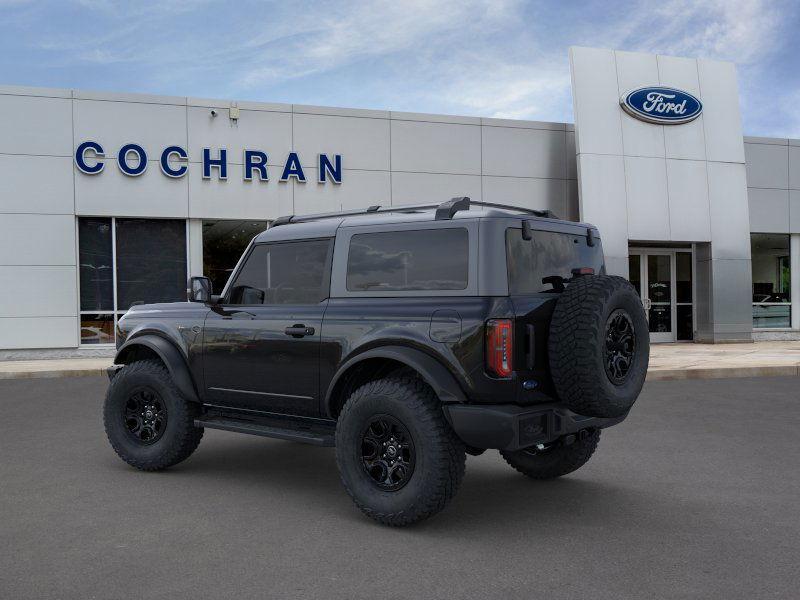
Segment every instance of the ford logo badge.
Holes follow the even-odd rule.
[[[620,98],[620,104],[625,111],[632,116],[643,121],[660,124],[680,124],[690,122],[699,116],[702,111],[702,103],[698,98],[684,91],[667,87],[645,87],[630,91]]]

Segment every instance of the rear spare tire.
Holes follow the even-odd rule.
[[[617,417],[625,415],[630,409],[641,391],[646,375],[649,359],[649,333],[643,306],[637,293],[626,279],[615,276],[581,276],[569,284],[558,300],[551,321],[548,349],[551,372],[557,394],[569,409],[579,414],[596,417]]]

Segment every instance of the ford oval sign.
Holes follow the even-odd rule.
[[[684,91],[667,87],[644,87],[629,92],[620,98],[620,104],[627,113],[636,118],[647,122],[661,124],[680,124],[690,122],[699,116],[702,111],[702,103],[698,98]]]

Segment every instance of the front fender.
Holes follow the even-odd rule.
[[[395,361],[403,364],[415,370],[434,391],[442,403],[465,403],[467,399],[453,374],[437,359],[419,350],[403,346],[382,346],[368,350],[350,358],[343,363],[332,379],[326,392],[325,401],[325,407],[328,415],[332,414],[332,401],[337,385],[343,376],[360,363],[370,359],[381,358]]]
[[[173,381],[186,399],[196,402],[200,401],[185,358],[183,354],[173,342],[154,334],[146,334],[131,338],[122,345],[117,352],[114,360],[114,364],[125,364],[129,362],[128,357],[136,347],[144,347],[156,353],[167,368]]]

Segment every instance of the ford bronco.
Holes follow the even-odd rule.
[[[624,420],[643,386],[649,357],[649,333],[641,301],[626,279],[606,275],[600,234],[594,226],[556,219],[551,213],[455,198],[441,204],[381,207],[320,215],[280,217],[250,243],[221,293],[215,296],[207,277],[189,279],[188,302],[134,306],[118,321],[118,346],[104,408],[104,424],[110,444],[122,459],[138,469],[153,471],[170,467],[192,455],[206,429],[218,429],[333,447],[344,488],[364,513],[385,525],[406,525],[438,513],[454,497],[465,472],[465,456],[496,448],[513,468],[534,479],[556,478],[581,468],[594,453],[602,430]]]

